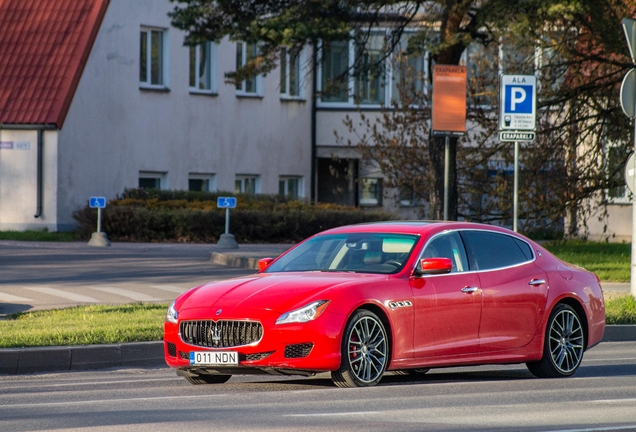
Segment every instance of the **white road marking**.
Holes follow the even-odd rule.
[[[160,301],[162,300],[145,294],[133,291],[113,287],[103,286],[89,286],[88,288],[94,289],[100,291],[118,295],[132,299],[138,301]]]
[[[283,417],[314,417],[335,416],[339,416],[362,415],[368,415],[381,414],[384,412],[374,411],[364,411],[360,412],[347,412],[325,413],[317,413],[297,414],[293,414],[283,415]]]
[[[65,298],[70,300],[80,302],[97,303],[101,301],[92,297],[61,290],[47,287],[32,287],[27,289],[49,295],[59,297]]]
[[[148,287],[177,293],[181,294],[189,288],[182,288],[177,286],[165,285],[151,285]]]
[[[33,300],[32,299],[16,296],[0,292],[0,301],[8,303],[27,302],[33,302]]]
[[[631,425],[623,426],[614,426],[590,428],[567,429],[555,430],[547,430],[542,432],[600,432],[605,431],[628,430],[632,430],[636,429],[636,424]]]
[[[182,396],[148,397],[136,398],[122,398],[114,399],[92,400],[69,401],[63,402],[54,402],[32,403],[5,405],[0,405],[0,410],[7,409],[22,409],[26,408],[31,409],[35,407],[60,406],[67,406],[93,404],[115,403],[120,402],[127,404],[141,402],[147,402],[167,400],[192,399],[217,398],[227,397],[229,394],[220,394],[206,395],[200,394],[202,395]]]

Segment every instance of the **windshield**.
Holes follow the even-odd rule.
[[[284,255],[266,269],[265,273],[282,272],[313,271],[340,271],[388,274],[395,273],[401,270],[407,261],[418,238],[414,235],[375,233],[354,233],[352,234],[338,234],[317,236],[306,241]]]

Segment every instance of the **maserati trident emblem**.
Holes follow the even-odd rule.
[[[221,314],[222,313],[222,309],[220,309],[216,311],[216,314],[217,316]]]
[[[214,328],[210,328],[210,335],[214,346],[218,346],[221,339],[221,332],[217,324],[215,324]]]

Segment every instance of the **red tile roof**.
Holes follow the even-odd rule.
[[[84,67],[108,5],[109,0],[0,0],[0,124],[55,124],[58,128],[62,126]]]

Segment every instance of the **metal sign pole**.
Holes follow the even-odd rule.
[[[230,207],[226,208],[225,223],[225,234],[229,234],[230,216]]]
[[[449,182],[450,160],[450,139],[448,135],[445,137],[444,176],[444,190],[443,219],[448,221],[449,217]]]
[[[101,231],[101,208],[98,208],[97,211],[97,233],[100,233]]]
[[[518,233],[518,212],[519,190],[519,141],[515,141],[514,146],[514,184],[513,207],[513,230]]]

